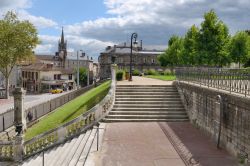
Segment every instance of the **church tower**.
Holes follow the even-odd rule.
[[[56,55],[61,62],[61,66],[64,67],[65,67],[65,63],[67,55],[67,41],[65,41],[64,36],[63,26],[62,28],[61,39],[59,40],[58,45],[58,53],[57,51]]]

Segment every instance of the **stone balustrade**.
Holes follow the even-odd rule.
[[[7,141],[9,142],[5,141],[7,142],[1,142],[0,145],[0,160],[13,160],[14,156],[14,141]]]
[[[111,81],[112,79],[111,87],[108,93],[102,101],[98,104],[82,115],[71,121],[57,128],[37,136],[23,143],[22,139],[22,135],[16,136],[17,139],[10,141],[0,142],[0,161],[7,161],[5,160],[14,161],[19,161],[20,163],[20,158],[23,159],[33,155],[40,152],[44,150],[65,142],[75,136],[79,135],[95,125],[103,118],[105,117],[112,108],[115,101],[115,88],[116,84],[115,75],[115,70],[116,66],[112,65],[112,76]],[[20,150],[24,150],[20,154]]]

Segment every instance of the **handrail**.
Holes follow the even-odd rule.
[[[25,154],[24,158],[26,158],[37,153],[49,148],[58,144],[60,144],[71,138],[84,132],[88,129],[91,128],[98,123],[101,119],[105,117],[112,108],[113,105],[115,100],[115,89],[116,85],[115,76],[113,76],[116,72],[112,71],[112,77],[111,87],[108,93],[102,101],[85,113],[82,116],[78,117],[71,121],[66,123],[59,127],[37,136],[29,140],[24,143],[25,150]]]
[[[220,68],[216,68],[194,67],[180,67],[182,68],[177,68],[175,69],[176,77],[178,81],[183,81],[189,83],[197,84],[201,86],[205,86],[208,88],[214,88],[224,90],[229,92],[230,93],[236,93],[244,95],[245,97],[250,96],[250,70],[248,69],[238,69]]]

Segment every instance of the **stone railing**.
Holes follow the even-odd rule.
[[[112,80],[111,87],[108,93],[102,101],[87,112],[85,113],[81,116],[57,128],[40,135],[37,136],[30,140],[25,142],[24,144],[24,148],[25,158],[49,148],[59,144],[63,143],[69,139],[82,133],[91,128],[98,123],[101,119],[105,117],[112,108],[113,105],[115,100],[115,85],[116,87],[115,79],[115,75],[112,78]],[[115,70],[113,73],[115,74]]]
[[[112,66],[112,78],[111,87],[108,93],[102,101],[81,116],[57,128],[37,136],[25,142],[19,139],[23,137],[20,135],[15,137],[13,141],[0,142],[0,161],[4,161],[8,160],[13,161],[19,161],[23,159],[45,150],[52,147],[65,142],[70,139],[85,132],[90,128],[97,124],[101,119],[105,117],[112,108],[115,100],[115,89],[116,85],[115,74],[115,66]]]
[[[5,142],[1,142],[0,145],[0,158],[1,162],[3,160],[7,161],[5,160],[13,160],[14,156],[14,141],[7,141]]]
[[[55,145],[60,144],[71,138],[84,132],[88,129],[92,127],[97,124],[97,122],[101,120],[104,116],[105,117],[111,108],[114,102],[115,96],[114,98],[115,88],[113,83],[109,92],[105,98],[97,105],[81,116],[67,123],[60,127],[53,130],[49,131],[30,140],[25,142],[24,145],[25,153],[25,157],[27,157],[33,154]]]

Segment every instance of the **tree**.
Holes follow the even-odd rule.
[[[199,30],[194,24],[188,31],[186,35],[185,36],[183,43],[183,47],[182,58],[185,65],[194,65],[198,64],[199,59],[198,56],[198,47],[197,49],[198,44],[197,42],[199,34]]]
[[[10,11],[5,14],[3,19],[1,20],[0,21],[0,70],[2,73],[5,79],[5,90],[6,88],[5,98],[9,98],[9,77],[11,72],[13,68],[17,63],[29,58],[32,57],[33,53],[32,51],[39,42],[36,28],[28,21],[22,21],[18,20],[17,16],[14,12]]]
[[[239,69],[241,63],[246,63],[250,55],[249,54],[249,37],[247,33],[243,31],[240,31],[235,34],[231,40],[230,45],[230,55],[234,63],[239,63]]]
[[[86,86],[87,84],[87,69],[83,67],[80,67],[79,70],[79,82],[81,86]]]
[[[183,64],[182,54],[181,54],[183,50],[183,38],[174,35],[169,39],[168,46],[168,47],[165,52],[161,55],[160,55],[159,59],[161,66],[167,67],[166,66],[170,67],[171,73],[173,73],[173,70],[174,66],[175,66]]]
[[[198,43],[198,51],[199,49],[198,55],[202,59],[199,59],[199,64],[207,65],[212,66],[221,66],[225,65],[229,63],[229,56],[228,49],[227,49],[230,37],[229,34],[227,26],[220,20],[218,18],[216,14],[213,10],[208,11],[210,12],[204,14],[204,20],[201,24],[201,28],[199,32]]]

